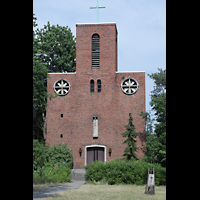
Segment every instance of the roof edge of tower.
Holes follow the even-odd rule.
[[[116,22],[103,22],[99,23],[76,23],[76,25],[103,25],[110,24],[108,25],[112,24],[115,24],[116,26]]]
[[[104,26],[114,26],[118,34],[117,27],[117,26],[116,22],[102,22],[100,23],[76,23],[76,27],[81,27],[94,26],[98,27],[99,25],[99,27]]]

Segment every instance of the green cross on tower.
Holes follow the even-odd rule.
[[[99,20],[99,8],[106,8],[103,6],[99,6],[98,0],[97,1],[97,6],[95,7],[90,7],[90,9],[97,9],[97,24]]]

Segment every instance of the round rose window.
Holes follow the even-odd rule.
[[[121,84],[121,88],[124,93],[128,95],[132,95],[132,94],[136,93],[137,90],[139,85],[135,79],[131,78],[127,78],[123,80]]]
[[[56,81],[54,85],[54,90],[56,94],[57,92],[57,94],[62,96],[63,95],[69,94],[68,93],[70,90],[70,84],[67,80],[63,79]]]

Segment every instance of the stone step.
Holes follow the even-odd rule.
[[[73,175],[72,173],[72,180],[81,180],[79,181],[83,180],[84,182],[85,178],[85,174],[78,173],[74,173]]]
[[[85,169],[75,169],[74,172],[72,170],[72,180],[76,180],[85,181],[85,173],[86,173]]]

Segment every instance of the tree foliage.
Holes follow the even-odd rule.
[[[157,116],[156,120],[157,122],[155,126],[155,134],[157,138],[157,156],[158,162],[159,162],[164,166],[166,166],[166,92],[165,94],[163,89],[162,94],[156,97],[151,100],[150,104],[156,112],[155,115]]]
[[[66,143],[64,144],[59,144],[55,145],[51,148],[50,148],[48,160],[50,166],[56,163],[64,163],[70,168],[72,168],[72,164],[73,160],[72,155],[72,150],[70,150],[67,148],[67,144]]]
[[[152,127],[152,120],[149,120],[149,113],[141,113],[141,116],[146,119],[147,130],[148,130],[146,136],[146,153],[145,160],[148,162],[160,163],[162,166],[166,166],[166,70],[163,70],[158,68],[158,72],[150,74],[147,75],[154,80],[154,85],[155,83],[154,89],[151,93],[151,99],[150,104],[152,108],[155,112],[155,128],[154,133],[152,133],[152,129],[147,129],[149,128],[147,127]]]
[[[43,53],[39,53],[38,56],[40,60],[41,61],[45,63],[50,72],[71,72],[75,71],[76,67],[75,59],[76,55],[76,45],[75,38],[72,34],[71,29],[67,26],[62,26],[56,25],[58,26],[52,25],[52,27],[48,21],[47,25],[44,25],[44,28],[36,30],[37,39],[39,44],[40,44],[40,48]]]
[[[44,80],[47,78],[47,74],[48,72],[46,64],[44,62],[40,62],[40,61],[37,55],[40,51],[39,49],[40,45],[37,40],[35,32],[33,30],[33,108],[36,109],[43,111],[45,106],[46,106],[46,102],[45,100],[47,96],[46,88],[44,84]],[[36,27],[37,25],[36,20],[38,19],[33,15],[33,27]]]
[[[44,138],[43,131],[44,133],[44,114],[46,110],[46,104],[47,106],[46,100],[48,95],[47,92],[46,82],[48,71],[46,63],[43,62],[39,59],[38,54],[42,54],[40,47],[41,44],[38,41],[34,30],[33,32],[33,138],[41,140],[45,139]],[[33,28],[37,26],[36,20],[38,19],[33,15]]]
[[[39,140],[33,140],[33,170],[37,170],[42,168],[47,162],[47,158],[49,153],[49,146],[48,146],[41,141],[39,143]]]
[[[158,68],[158,72],[150,74],[147,75],[152,79],[153,79],[155,86],[154,85],[154,89],[155,90],[151,91],[151,98],[154,98],[158,96],[163,92],[161,91],[165,91],[166,89],[166,70],[167,69],[163,70],[160,68]]]
[[[44,167],[53,167],[55,163],[62,164],[63,164],[63,161],[67,167],[72,168],[73,157],[72,156],[72,151],[67,148],[67,144],[60,144],[54,145],[51,149],[50,146],[41,141],[37,140],[33,140],[33,170],[39,170],[43,168]]]
[[[33,13],[33,28],[36,30],[33,30],[33,139],[46,140],[46,114],[47,98],[52,98],[58,95],[48,94],[47,91],[47,78],[49,72],[58,72],[75,71],[75,67],[76,47],[75,38],[72,34],[70,28],[57,25],[57,26],[53,25],[51,26],[49,22],[41,29],[37,28],[36,18]]]
[[[153,132],[153,121],[155,121],[151,119],[151,117],[150,113],[146,112],[144,112],[142,111],[139,115],[143,117],[143,119],[145,119],[146,130],[146,134],[152,134]]]
[[[73,161],[72,152],[72,151],[67,148],[67,144],[60,144],[54,145],[51,149],[50,146],[41,141],[40,142],[37,140],[33,140],[33,183],[37,184],[38,183],[45,183],[54,182],[52,183],[58,182],[62,183],[63,182],[67,182],[71,180],[71,170]],[[60,164],[58,168],[55,168],[54,165],[56,163]]]
[[[124,137],[128,137],[127,138],[123,143],[128,145],[127,146],[124,151],[124,154],[121,156],[126,156],[126,159],[129,160],[138,160],[138,156],[135,152],[140,149],[136,146],[136,137],[137,137],[139,133],[134,130],[136,129],[133,123],[133,118],[131,113],[129,113],[129,121],[128,125],[125,126],[126,130],[126,132],[120,134]]]

